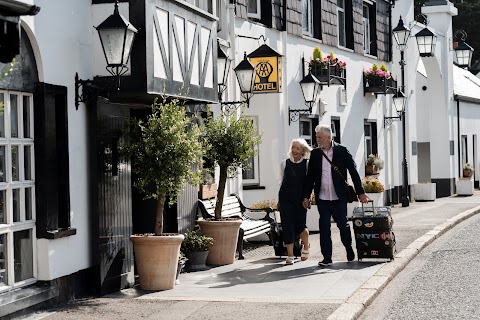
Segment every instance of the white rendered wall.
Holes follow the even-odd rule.
[[[40,13],[33,17],[26,17],[21,19],[27,24],[33,35],[29,35],[35,52],[41,82],[68,87],[68,104],[69,148],[71,227],[76,229],[77,234],[72,236],[55,240],[39,239],[37,243],[38,263],[38,280],[49,280],[68,275],[91,266],[90,239],[90,226],[88,200],[87,151],[86,108],[82,102],[77,112],[74,108],[75,92],[74,79],[76,71],[81,79],[91,79],[97,75],[104,74],[105,64],[103,53],[93,50],[95,42],[99,45],[98,34],[94,27],[113,13],[113,4],[93,6],[88,1],[65,0],[61,1],[38,0],[34,3],[42,8]],[[120,3],[121,14],[128,18],[127,4]],[[98,9],[105,11],[96,14],[94,19],[91,11]],[[97,69],[97,64],[102,66]]]

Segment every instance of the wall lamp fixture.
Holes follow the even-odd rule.
[[[397,90],[393,96],[392,99],[397,115],[397,116],[384,117],[384,127],[390,126],[394,121],[400,121],[405,111],[406,103],[407,98],[406,97],[402,90],[398,89]]]
[[[463,30],[457,30],[454,35],[454,38],[460,39],[460,42],[454,42],[454,48],[457,65],[462,68],[469,68],[471,64],[471,61],[474,50],[471,46],[466,43],[465,41],[467,37],[467,33]]]
[[[243,99],[242,101],[223,101],[223,93],[227,87],[227,82],[231,61],[218,44],[217,68],[218,88],[218,98],[221,105],[228,112],[235,109],[244,104],[249,107],[250,100],[253,95],[252,91],[254,82],[255,72],[255,68],[247,58],[246,51],[244,54],[244,58],[234,69],[238,83],[240,87],[241,95]]]
[[[290,109],[288,110],[289,114],[289,126],[293,122],[298,121],[302,116],[306,116],[311,115],[313,106],[317,102],[319,94],[321,90],[321,82],[310,72],[299,82],[303,95],[306,106],[308,106],[308,109]]]
[[[103,50],[107,63],[106,69],[113,77],[113,79],[104,79],[82,80],[78,78],[78,72],[75,76],[75,106],[78,111],[79,102],[90,102],[97,99],[99,95],[105,94],[114,90],[118,90],[120,83],[120,77],[128,71],[127,65],[135,36],[138,30],[118,12],[118,0],[115,2],[114,13],[111,15],[96,28],[98,32]]]

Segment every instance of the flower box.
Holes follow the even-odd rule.
[[[346,86],[346,70],[341,65],[337,63],[335,64],[313,65],[310,66],[310,70],[311,74],[315,76],[323,85],[339,85]]]
[[[470,178],[458,179],[456,183],[456,191],[457,195],[464,196],[469,196],[473,195],[474,187],[474,179]]]
[[[366,194],[373,202],[374,207],[380,207],[384,206],[384,192],[373,193],[369,193],[367,192]]]
[[[412,186],[413,188],[413,197],[415,201],[434,201],[436,198],[436,183],[419,183]]]
[[[364,86],[364,97],[367,92],[377,94],[394,94],[397,89],[397,81],[392,78],[393,77],[388,78],[375,76],[368,76],[364,74],[363,76]]]

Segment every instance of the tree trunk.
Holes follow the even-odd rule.
[[[156,219],[155,224],[155,235],[162,235],[163,231],[163,219],[165,200],[166,198],[164,193],[160,193],[157,197]]]
[[[227,177],[227,167],[221,166],[220,167],[220,173],[218,189],[215,207],[215,220],[221,220],[221,214],[223,203],[224,196]]]

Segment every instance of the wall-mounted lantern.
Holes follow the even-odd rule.
[[[458,66],[464,68],[469,68],[470,66],[473,53],[474,49],[472,47],[462,40],[456,47],[454,50]]]
[[[293,122],[297,121],[302,116],[308,116],[312,114],[313,105],[317,102],[321,89],[321,82],[314,76],[309,71],[308,75],[303,78],[299,83],[303,94],[305,103],[308,107],[308,109],[292,109],[291,110],[289,106],[289,126]]]
[[[415,35],[419,52],[421,57],[429,57],[434,56],[435,47],[436,43],[436,37],[434,33],[427,28],[424,28],[419,32]]]
[[[119,85],[120,77],[128,71],[127,64],[130,56],[133,43],[137,30],[134,26],[119,13],[118,0],[115,2],[114,13],[111,15],[96,28],[99,34],[102,47],[107,63],[106,69],[111,75],[115,77],[115,81],[83,80],[78,79],[78,72],[75,77],[75,106],[78,111],[79,102],[85,102],[97,99],[100,94],[118,89]],[[80,94],[80,87],[82,87],[82,93]]]
[[[218,50],[218,54],[217,61],[219,61],[217,66],[222,68],[223,72],[219,69],[217,70],[218,80],[218,91],[219,101],[222,107],[228,109],[236,108],[245,103],[249,108],[249,102],[254,93],[252,93],[255,71],[255,67],[251,64],[247,58],[246,51],[244,54],[244,58],[234,69],[235,74],[240,87],[241,95],[244,99],[244,101],[222,101],[223,92],[225,92],[231,61],[219,45]]]

